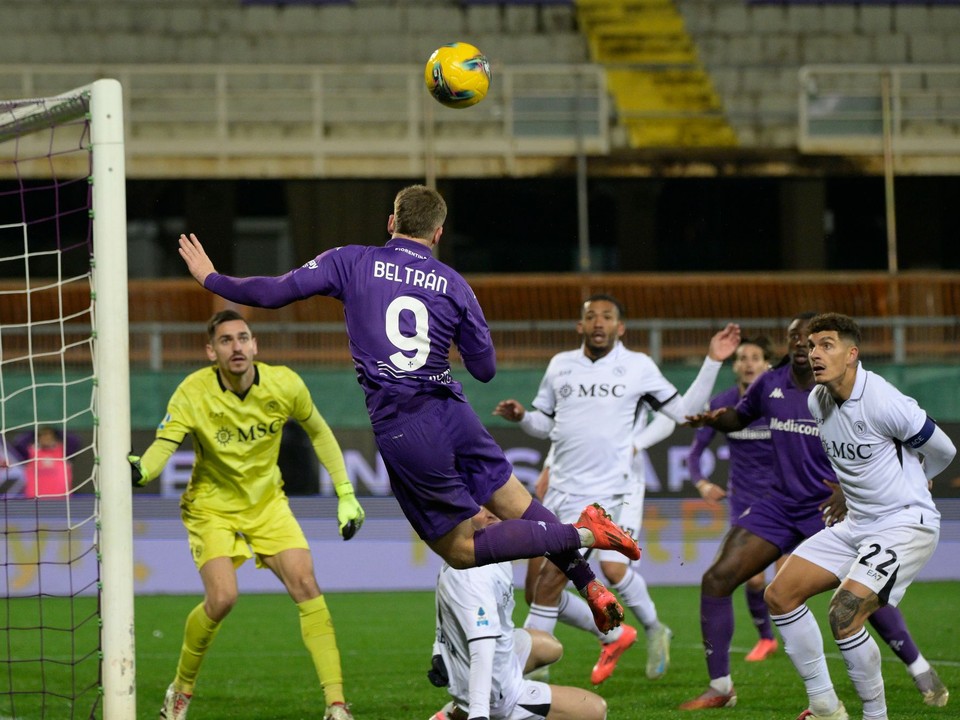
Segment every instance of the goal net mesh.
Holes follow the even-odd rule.
[[[79,91],[56,98],[0,101],[0,415],[0,510],[4,516],[0,535],[0,718],[98,718],[101,700],[99,517],[96,296],[93,269],[92,159],[88,92]]]

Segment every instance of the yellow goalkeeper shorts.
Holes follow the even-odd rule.
[[[306,538],[298,522],[290,509],[287,496],[280,494],[244,511],[226,514],[213,512],[191,505],[181,506],[181,518],[186,528],[192,557],[198,569],[211,559],[230,556],[236,568],[250,558],[255,556],[257,567],[264,567],[261,558],[275,555],[286,549],[309,549]]]

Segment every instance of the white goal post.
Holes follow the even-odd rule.
[[[132,492],[127,454],[130,450],[130,415],[124,127],[121,85],[117,80],[103,79],[49,98],[0,100],[0,194],[6,201],[0,207],[0,295],[5,311],[0,321],[1,468],[19,471],[20,482],[35,483],[29,492],[5,487],[0,494],[8,520],[1,550],[5,567],[14,567],[18,548],[29,544],[36,557],[35,580],[16,587],[9,574],[4,584],[8,614],[62,597],[64,603],[80,602],[92,608],[100,630],[71,626],[73,633],[90,633],[99,647],[87,656],[49,659],[41,640],[39,653],[25,640],[25,661],[11,641],[2,660],[9,676],[0,714],[34,717],[33,702],[43,717],[101,717],[105,720],[134,720],[136,713],[132,522]],[[9,437],[18,433],[32,436],[31,454],[49,425],[65,436],[82,425],[85,447],[71,455],[61,448],[61,461],[71,467],[63,491],[42,490],[37,454],[18,457]],[[71,548],[84,542],[90,547],[67,562],[44,556],[50,546]],[[99,662],[83,670],[79,691],[76,669],[61,682],[59,666]],[[43,208],[27,219],[25,207],[42,202]],[[81,482],[71,473],[80,465],[88,475]],[[70,308],[74,296],[85,303],[79,312]],[[70,574],[90,566],[79,583]],[[12,539],[14,524],[28,529]],[[68,209],[62,206],[75,197],[83,201]],[[66,148],[58,143],[61,129],[68,138]],[[22,666],[43,668],[17,675]]]
[[[130,429],[129,359],[124,134],[121,84],[115,80],[99,80],[91,85],[90,108],[93,173],[92,193],[94,253],[93,281],[97,324],[96,369],[99,380],[98,392],[101,541],[102,684],[104,695],[104,720],[133,720],[136,715],[136,693],[133,590],[132,493],[130,470],[126,457],[131,448]]]

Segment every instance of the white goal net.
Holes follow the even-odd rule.
[[[120,85],[116,81],[102,80],[55,97],[0,101],[0,511],[3,515],[0,546],[0,718],[99,718],[125,720],[135,717],[130,479],[125,457],[130,445],[127,319],[127,286],[123,122]]]

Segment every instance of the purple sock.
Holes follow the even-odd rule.
[[[576,549],[549,554],[547,558],[564,573],[573,584],[577,590],[581,590],[597,577],[590,566],[583,558],[579,550],[580,545],[578,532]],[[559,518],[533,497],[527,509],[522,516],[522,519],[539,523],[560,523]]]
[[[734,625],[734,614],[732,598],[728,596],[724,597],[714,597],[701,595],[701,629],[709,676],[713,679],[728,676],[730,672],[729,653],[733,635]]]
[[[884,641],[902,661],[905,665],[909,665],[916,661],[920,655],[919,650],[911,636],[901,612],[894,606],[886,605],[875,611],[869,618],[870,623]]]
[[[580,538],[575,526],[560,523],[557,517],[534,499],[521,518],[499,522],[477,532],[474,536],[475,560],[477,566],[509,560],[545,556],[560,569],[573,583],[579,591],[596,577],[578,551],[580,547]]]
[[[756,591],[747,588],[745,589],[748,608],[754,624],[758,631],[761,638],[766,639],[773,639],[772,627],[767,606],[763,598],[764,590]]]

